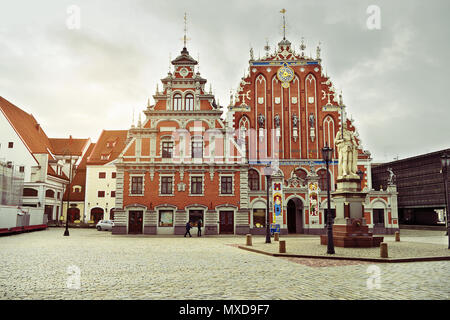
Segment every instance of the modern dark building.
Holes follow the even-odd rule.
[[[398,203],[399,223],[411,225],[435,225],[442,224],[443,215],[445,211],[445,197],[444,180],[441,167],[441,157],[445,152],[450,155],[450,149],[443,150],[382,164],[373,164],[372,171],[372,181],[374,189],[379,190],[380,187],[386,190],[390,174],[387,168],[390,168],[395,175],[395,184],[397,185],[398,197]]]

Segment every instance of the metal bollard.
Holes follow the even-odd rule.
[[[252,236],[251,234],[247,234],[246,237],[246,245],[248,246],[252,246]]]
[[[396,242],[400,241],[400,232],[398,231],[396,232],[395,233],[395,241],[398,241]]]
[[[383,258],[388,258],[388,247],[387,243],[384,243],[384,242],[380,244],[380,257]]]
[[[285,240],[281,240],[280,242],[279,240],[279,253],[286,253],[286,242]]]
[[[274,235],[274,241],[279,241],[279,232],[275,232]]]

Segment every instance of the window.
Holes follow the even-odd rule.
[[[102,179],[106,178],[106,172],[99,172],[99,178]]]
[[[161,194],[172,194],[172,177],[161,177]]]
[[[173,110],[182,110],[182,98],[181,94],[178,94],[178,93],[173,96]]]
[[[100,198],[104,198],[105,196],[105,191],[98,191],[98,197]]]
[[[328,190],[327,183],[327,174],[326,170],[320,169],[317,173],[319,177],[319,189],[323,191],[324,191]]]
[[[193,141],[192,144],[192,158],[202,158],[203,156],[203,142],[201,141]]]
[[[306,179],[307,175],[306,171],[301,169],[297,169],[296,171],[295,169],[294,175],[298,178],[304,180]]]
[[[108,160],[110,156],[109,154],[102,154],[101,156],[101,160]]]
[[[163,210],[159,211],[159,227],[173,227],[173,211],[171,210]]]
[[[24,166],[20,166],[19,168],[19,172],[23,173],[25,169],[25,167]]]
[[[24,188],[23,191],[23,196],[33,197],[37,197],[38,195],[38,190],[30,188]]]
[[[191,177],[191,194],[202,194],[202,177]]]
[[[112,172],[112,176],[111,176],[114,180],[116,177],[116,172]]]
[[[59,191],[57,194],[57,199],[60,199],[61,193]]]
[[[13,148],[14,143],[12,142],[8,142],[8,148]]]
[[[249,189],[253,191],[259,190],[260,188],[259,182],[260,182],[259,174],[256,170],[252,169],[248,172]]]
[[[115,198],[116,194],[116,192],[115,191],[111,191],[111,197]]]
[[[131,182],[131,194],[139,194],[139,195],[143,194],[143,177],[132,177]]]
[[[228,177],[221,177],[221,194],[232,194],[232,177],[230,176],[226,176]]]
[[[169,141],[164,141],[166,142],[162,142],[162,158],[172,158],[173,154],[173,142]]]
[[[55,193],[54,191],[49,189],[49,190],[46,191],[46,197],[49,198],[53,198],[55,197]]]
[[[254,209],[253,212],[253,227],[256,228],[264,228],[265,226],[265,214],[266,210],[264,209]]]
[[[191,94],[187,94],[185,97],[185,110],[194,110],[194,96]]]

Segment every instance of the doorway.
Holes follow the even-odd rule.
[[[91,221],[93,221],[95,225],[96,224],[101,220],[103,219],[104,214],[104,210],[101,208],[94,208],[92,209],[91,210]]]
[[[129,211],[129,220],[128,233],[131,234],[142,234],[143,232],[143,211]]]
[[[219,230],[219,234],[234,234],[234,212],[232,211],[220,211],[219,214],[219,219],[220,223]]]
[[[289,200],[287,206],[287,217],[288,233],[291,234],[299,233],[303,233],[303,202],[299,199],[296,198]]]

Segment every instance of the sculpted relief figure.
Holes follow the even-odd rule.
[[[339,159],[338,168],[338,179],[343,178],[358,178],[360,177],[356,174],[357,170],[357,160],[358,156],[357,147],[357,143],[353,132],[347,129],[347,125],[345,123],[343,131],[339,130],[336,136],[335,141],[336,148],[338,152]]]
[[[260,113],[258,116],[258,123],[260,128],[264,128],[265,121],[265,117]]]

